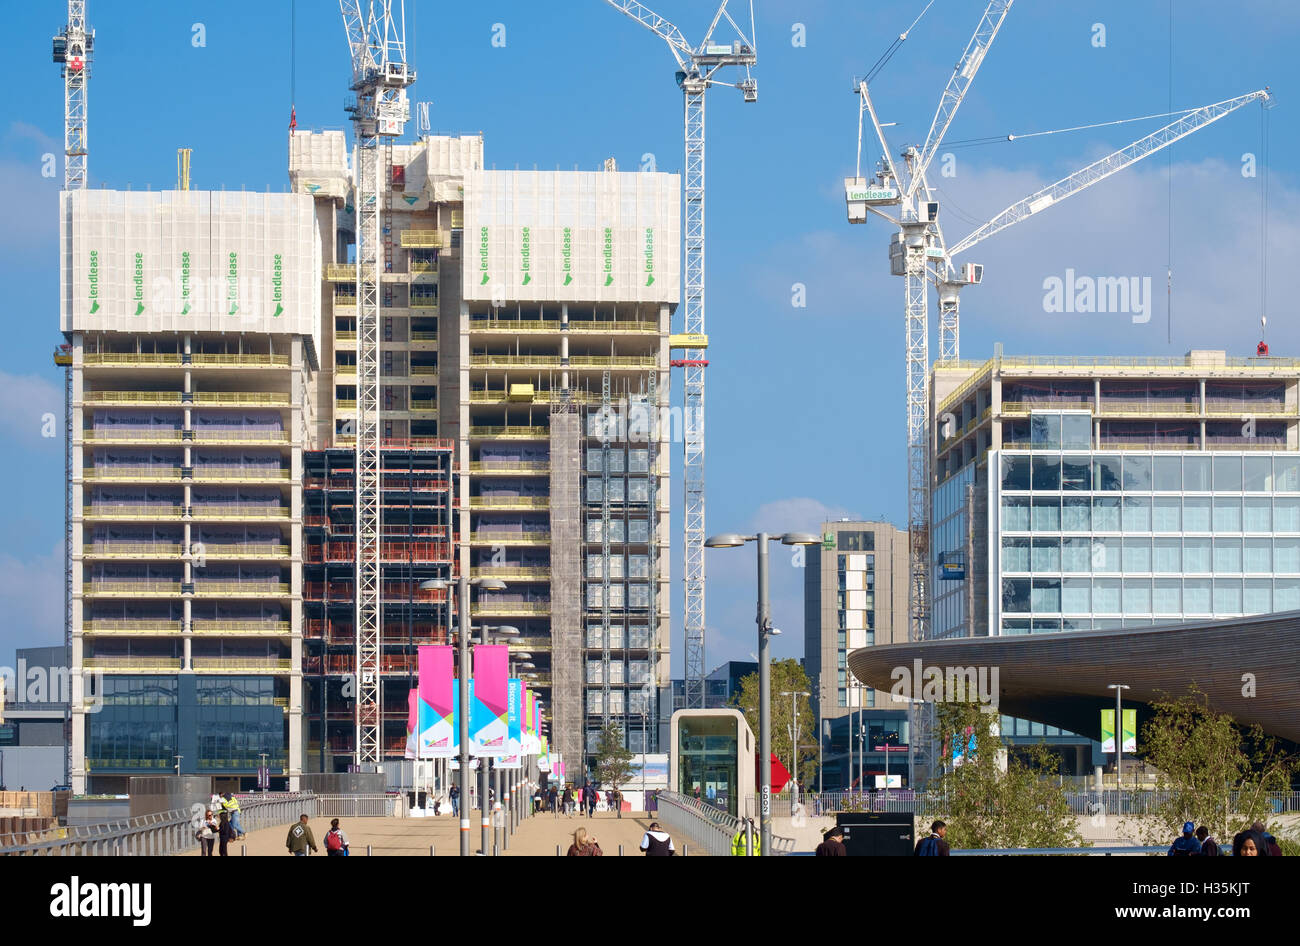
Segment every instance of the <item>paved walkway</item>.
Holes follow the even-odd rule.
[[[590,818],[542,813],[524,821],[510,840],[510,850],[498,852],[503,856],[555,856],[558,844],[562,855],[571,843],[574,830],[583,826],[597,839],[605,856],[617,856],[620,843],[625,856],[641,856],[637,847],[650,820],[642,813],[625,813],[620,820],[615,813],[601,812]],[[429,856],[431,844],[437,856],[459,856],[458,819],[448,815],[430,818],[341,818],[341,826],[348,838],[352,856],[365,856],[368,844],[373,856]],[[252,832],[242,841],[229,844],[229,856],[264,856],[287,856],[285,842],[289,825]],[[329,828],[329,818],[314,818],[309,823],[320,853],[324,857],[324,837]],[[477,810],[473,816],[471,832],[471,852],[479,853],[481,836]],[[197,842],[194,850],[187,856],[198,856]]]

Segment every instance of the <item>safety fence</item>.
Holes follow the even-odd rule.
[[[407,810],[407,804],[404,796],[393,794],[358,794],[354,795],[316,795],[319,816],[325,818],[405,817]]]
[[[192,851],[196,843],[195,834],[202,822],[203,804],[189,808],[140,816],[128,820],[59,828],[44,832],[39,836],[10,836],[0,839],[0,855],[27,856],[168,856]],[[240,800],[241,825],[246,832],[292,823],[303,814],[318,818],[318,797],[311,793],[266,793]]]
[[[810,817],[833,817],[840,812],[913,812],[919,817],[940,817],[950,812],[951,807],[940,794],[903,790],[833,793],[804,792],[796,798],[786,794],[772,798],[772,817],[784,818],[799,815]],[[1067,791],[1063,794],[1071,813],[1080,816],[1095,816],[1100,814],[1141,816],[1155,813],[1174,793],[1162,790]],[[1266,810],[1276,814],[1300,812],[1300,793],[1271,792],[1264,795]],[[1239,800],[1237,792],[1229,796],[1230,805],[1235,808]]]

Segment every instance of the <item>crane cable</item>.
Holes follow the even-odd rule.
[[[1261,161],[1263,165],[1261,181],[1261,317],[1262,330],[1266,325],[1268,295],[1268,255],[1269,201],[1269,132],[1269,109],[1267,103],[1263,103],[1261,110]]]
[[[1159,118],[1165,118],[1190,114],[1201,110],[1199,107],[1179,110],[1171,110],[1165,113],[1156,113],[1124,119],[1085,124],[1056,129],[1019,134],[1011,133],[1004,135],[967,139],[945,143],[946,148],[969,147],[1000,142],[1011,142],[1025,139],[1118,125]]]
[[[913,28],[917,25],[928,10],[933,4],[934,0],[930,0],[908,28],[895,39],[868,72],[865,81],[870,82],[876,77],[906,40]]]
[[[1172,344],[1172,252],[1173,148],[1172,144],[1167,150],[1167,344]],[[1169,0],[1168,5],[1169,34],[1168,53],[1168,85],[1169,91],[1168,106],[1172,112],[1173,106],[1173,88],[1174,4],[1175,0]]]

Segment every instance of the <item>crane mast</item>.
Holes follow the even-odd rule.
[[[679,67],[675,78],[684,95],[685,196],[685,271],[684,332],[697,338],[705,338],[705,192],[706,92],[712,85],[727,85],[741,90],[745,102],[757,101],[757,81],[749,74],[756,61],[752,9],[748,36],[727,11],[728,0],[721,1],[703,41],[693,48],[675,25],[635,0],[605,0],[609,4],[665,40]],[[703,708],[703,683],[705,671],[705,426],[704,422],[706,349],[689,348],[671,364],[684,370],[684,573],[685,707]],[[714,43],[714,33],[724,18],[739,38],[728,44]],[[745,76],[736,83],[723,82],[718,73],[728,67],[744,68]]]
[[[69,0],[66,26],[53,39],[53,62],[60,64],[64,87],[65,191],[84,189],[87,184],[87,88],[95,34],[86,25],[86,0]],[[73,663],[71,651],[72,640],[74,573],[73,466],[73,346],[70,335],[65,343],[54,350],[54,361],[65,373],[64,449],[65,485],[64,637],[69,663]],[[75,683],[64,711],[64,784],[72,784],[72,701],[81,697],[80,689]]]
[[[360,766],[381,762],[380,709],[381,705],[380,638],[382,625],[381,566],[381,438],[379,383],[380,347],[378,281],[378,260],[381,234],[383,154],[393,138],[402,135],[409,113],[408,89],[416,77],[406,64],[404,0],[369,0],[363,13],[360,0],[339,0],[352,59],[354,103],[349,105],[354,131],[353,185],[356,226],[357,346],[357,404],[355,446],[356,579],[355,584],[356,718],[355,762]]]

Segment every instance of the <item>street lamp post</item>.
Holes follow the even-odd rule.
[[[480,761],[481,825],[481,841],[484,856],[496,856],[497,829],[495,825],[493,795],[498,801],[502,798],[501,771],[492,757],[485,756]],[[503,625],[498,626],[480,625],[480,643],[487,645],[495,643],[499,637],[519,636],[520,631],[515,627]],[[507,673],[509,677],[509,658],[507,654]]]
[[[798,728],[797,699],[801,696],[812,696],[808,691],[783,691],[781,696],[791,696],[792,706],[792,762],[791,777],[794,790],[792,794],[793,800],[797,802],[800,786],[798,776]]]
[[[771,743],[770,720],[770,637],[781,632],[771,625],[768,586],[768,541],[780,541],[784,544],[794,546],[820,545],[821,538],[807,533],[788,533],[778,536],[759,531],[758,535],[721,534],[710,537],[704,544],[709,548],[735,548],[752,541],[757,543],[758,551],[757,576],[758,604],[756,622],[758,627],[760,692],[759,707],[760,739],[760,821],[761,827],[760,856],[771,856]]]
[[[463,572],[454,582],[447,579],[431,579],[420,583],[421,590],[448,590],[454,587],[457,592],[459,617],[458,622],[458,675],[460,680],[458,701],[459,779],[459,814],[460,856],[470,856],[470,837],[469,800],[470,796],[469,709],[470,651],[469,647],[470,619],[470,586],[475,585],[484,590],[503,590],[507,587],[504,581],[494,578],[471,578]]]
[[[1106,688],[1115,690],[1116,705],[1115,714],[1115,736],[1117,796],[1122,787],[1122,758],[1123,736],[1122,713],[1122,691],[1131,687],[1121,684],[1111,684]]]

